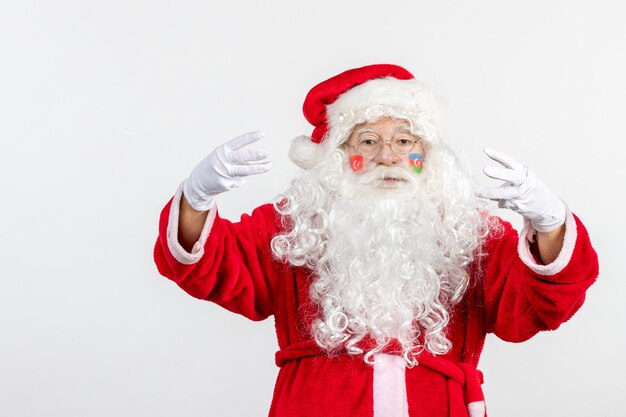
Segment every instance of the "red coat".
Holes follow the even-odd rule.
[[[212,209],[199,241],[189,254],[177,243],[178,209],[181,191],[161,211],[160,230],[154,253],[157,269],[192,296],[214,302],[227,309],[253,320],[262,320],[274,314],[280,351],[276,359],[281,369],[277,379],[270,413],[272,417],[311,417],[378,416],[374,411],[374,370],[359,357],[344,355],[329,358],[317,349],[309,333],[316,308],[307,295],[312,271],[273,260],[270,239],[282,229],[280,219],[271,205],[261,206],[235,224],[222,218]],[[408,415],[412,417],[467,416],[466,404],[481,399],[479,386],[481,375],[475,371],[487,332],[493,333],[505,341],[521,342],[544,330],[553,330],[572,316],[583,303],[586,290],[598,275],[597,255],[591,245],[586,229],[577,217],[568,212],[564,245],[559,256],[551,265],[538,265],[523,231],[520,237],[508,222],[501,221],[505,231],[502,238],[489,240],[484,248],[488,255],[470,266],[471,284],[463,300],[452,313],[447,335],[453,346],[449,353],[438,358],[423,356],[419,365],[405,371],[406,393],[402,393],[408,406]]]

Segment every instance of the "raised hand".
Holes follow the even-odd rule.
[[[511,209],[531,221],[532,226],[539,232],[546,233],[558,229],[565,221],[566,209],[564,204],[536,175],[533,170],[525,166],[508,155],[492,149],[487,148],[483,150],[489,158],[501,164],[501,166],[488,166],[484,168],[484,173],[490,177],[504,182],[501,186],[490,188],[481,188],[475,191],[478,197],[498,201],[499,207]]]
[[[210,210],[215,204],[214,198],[217,194],[234,189],[242,185],[246,176],[263,173],[271,169],[271,163],[268,158],[269,154],[266,150],[254,149],[245,149],[246,146],[258,141],[265,135],[258,131],[243,134],[216,148],[194,168],[185,182],[183,189],[184,196],[194,210],[202,211]]]

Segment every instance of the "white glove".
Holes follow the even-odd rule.
[[[506,181],[500,187],[488,188],[481,188],[476,191],[476,196],[497,201],[500,208],[508,208],[518,213],[530,222],[536,231],[545,233],[555,230],[565,222],[566,209],[565,205],[535,174],[533,170],[525,166],[506,154],[489,148],[483,150],[489,157],[504,166],[489,166],[484,168],[484,173],[491,178]]]
[[[245,176],[263,173],[271,169],[271,163],[268,159],[269,155],[267,150],[240,149],[259,140],[264,136],[263,132],[249,132],[237,137],[226,143],[216,148],[194,168],[184,184],[183,191],[185,198],[194,209],[200,211],[207,211],[214,207],[215,203],[214,196],[225,191],[229,191],[242,185]]]

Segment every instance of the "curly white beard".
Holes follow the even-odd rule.
[[[449,351],[451,344],[445,334],[450,308],[460,301],[468,285],[467,267],[488,231],[488,220],[481,214],[483,207],[473,195],[470,180],[456,167],[450,167],[450,150],[444,148],[437,151],[430,150],[423,174],[417,175],[408,169],[379,166],[370,172],[355,174],[346,170],[345,155],[338,149],[325,164],[307,171],[295,181],[275,207],[284,217],[287,230],[273,239],[272,249],[276,257],[297,266],[304,265],[317,272],[317,276],[310,288],[310,296],[320,309],[320,317],[313,322],[312,334],[319,346],[330,351],[343,348],[353,355],[364,353],[356,344],[368,335],[376,340],[377,346],[364,354],[364,361],[372,363],[372,355],[381,350],[395,338],[401,343],[408,366],[415,365],[414,355],[423,349],[439,355]],[[380,181],[385,176],[404,180]]]

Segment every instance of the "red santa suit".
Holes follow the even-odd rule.
[[[199,240],[189,253],[178,244],[178,219],[181,194],[180,188],[161,213],[159,236],[153,253],[159,271],[192,296],[210,301],[252,320],[264,320],[273,314],[280,351],[275,358],[280,369],[269,416],[274,417],[341,417],[347,416],[376,417],[453,417],[486,415],[480,385],[483,376],[476,370],[486,334],[493,333],[505,341],[522,342],[542,330],[552,330],[571,317],[583,304],[585,292],[598,275],[597,257],[584,226],[577,217],[568,211],[563,248],[555,261],[548,265],[539,265],[525,228],[519,236],[508,222],[501,221],[504,231],[501,237],[488,239],[483,248],[485,256],[479,257],[469,266],[471,281],[463,300],[455,306],[446,333],[453,347],[447,354],[437,357],[424,352],[418,359],[420,364],[409,369],[392,344],[382,353],[378,354],[374,366],[367,365],[360,356],[353,357],[346,354],[330,356],[317,347],[310,334],[311,324],[318,310],[309,297],[309,286],[315,276],[312,271],[275,260],[270,249],[271,238],[282,231],[281,220],[271,205],[262,205],[236,223],[220,218],[216,209],[211,210]]]

